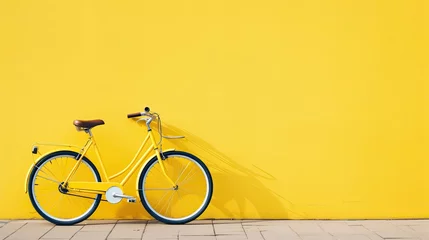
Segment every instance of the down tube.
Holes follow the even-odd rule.
[[[127,171],[129,170],[129,169],[134,163],[137,159],[138,156],[141,152],[143,148],[146,144],[149,138],[149,135],[147,135],[137,152],[132,160],[128,165],[128,166],[121,171],[109,177],[110,180],[115,178],[121,175]],[[139,163],[140,162],[136,163],[139,164]]]
[[[124,186],[127,181],[128,181],[131,176],[135,171],[136,169],[147,156],[149,154],[153,147],[153,145],[151,145],[140,159],[133,167],[131,170],[125,177],[120,184],[122,186]]]
[[[162,159],[160,155],[159,149],[158,148],[154,148],[157,157],[162,171],[164,175],[167,179],[172,185],[174,188],[176,185],[167,174],[165,170],[164,163],[163,165]],[[155,145],[156,143],[152,132],[150,132],[150,136],[154,146],[157,146]]]

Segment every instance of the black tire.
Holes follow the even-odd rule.
[[[45,164],[48,161],[55,157],[62,156],[67,156],[73,158],[77,161],[76,157],[79,156],[77,152],[65,150],[60,150],[62,151],[57,151],[49,154],[44,157],[36,164],[31,172],[29,179],[28,186],[28,192],[30,200],[33,206],[38,213],[46,220],[54,224],[59,225],[73,225],[83,221],[91,216],[95,211],[98,207],[101,201],[101,194],[97,194],[94,200],[95,201],[90,209],[83,215],[77,218],[70,220],[61,220],[48,215],[44,211],[39,205],[36,200],[33,190],[33,186],[35,178],[35,174],[38,172],[39,168]],[[82,164],[86,163],[88,167],[92,170],[98,182],[101,182],[101,178],[99,173],[97,169],[93,163],[89,159],[84,156],[82,159]]]
[[[149,161],[141,172],[138,184],[139,194],[140,199],[145,209],[151,216],[157,220],[166,224],[185,224],[194,220],[198,218],[206,209],[211,201],[212,196],[213,192],[213,182],[212,177],[206,165],[197,157],[189,153],[181,151],[171,151],[163,153],[163,156],[167,159],[172,156],[179,156],[187,158],[194,161],[198,165],[200,166],[204,173],[207,179],[207,183],[208,187],[206,198],[204,202],[198,211],[191,215],[183,219],[176,220],[168,219],[158,214],[152,210],[147,201],[143,192],[143,182],[148,171],[158,160],[156,156]]]

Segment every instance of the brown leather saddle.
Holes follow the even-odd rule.
[[[74,120],[73,124],[77,127],[86,129],[90,129],[96,126],[100,125],[104,125],[106,123],[102,120],[100,119],[97,119],[93,120]]]

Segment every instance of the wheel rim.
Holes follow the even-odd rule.
[[[67,195],[61,193],[60,183],[63,181],[74,165],[77,161],[73,155],[62,154],[54,156],[46,160],[39,166],[36,165],[36,170],[33,176],[31,190],[32,198],[38,210],[42,212],[47,217],[59,222],[73,222],[85,218],[92,211],[99,201],[98,199],[89,199]],[[92,202],[83,212],[76,217],[65,218],[54,216],[56,214],[48,213],[47,207],[51,207],[53,206],[56,211],[59,207],[63,212],[75,213],[77,208],[81,209],[82,201],[73,204],[71,199],[76,200],[82,199],[85,202]],[[99,177],[91,165],[83,159],[75,174],[70,180],[81,180],[77,177],[84,175],[92,175],[92,178],[83,181],[100,181]],[[55,192],[60,195],[54,198],[60,200],[64,203],[71,203],[71,207],[66,207],[58,204],[59,202],[54,203],[50,206],[42,207],[41,200],[45,197],[49,196],[49,201]],[[51,186],[50,193],[46,193],[43,189],[39,188],[41,181],[50,183]],[[57,173],[53,173],[52,169],[48,168],[43,168],[50,163],[54,167],[60,168],[62,174]],[[63,158],[67,158],[66,163],[58,164],[53,163],[53,161]],[[86,197],[90,197],[94,198],[94,194],[85,194],[73,192],[71,194],[81,195]],[[82,171],[84,167],[88,168],[86,174]],[[38,197],[36,196],[39,191],[42,196]],[[41,171],[43,175],[38,176]],[[54,187],[56,184],[56,190]],[[61,175],[61,177],[57,176]]]
[[[168,157],[163,162],[167,172],[172,173],[172,167],[176,172],[170,176],[173,181],[178,184],[178,189],[164,190],[160,187],[145,187],[145,183],[151,181],[152,185],[159,185],[162,180],[164,188],[171,188],[171,183],[168,182],[162,173],[158,161],[154,161],[148,168],[143,178],[140,188],[147,206],[151,212],[162,218],[173,222],[184,221],[200,214],[202,210],[206,207],[209,200],[211,189],[211,184],[208,176],[205,170],[195,159],[182,155],[171,155],[166,156]],[[190,213],[180,217],[170,217],[162,213],[165,207],[165,213],[173,211],[177,213],[179,208],[183,213],[183,208],[179,205],[191,205],[188,203],[195,202],[191,195],[193,195],[191,191],[185,190],[189,182],[196,174],[204,175],[204,183],[203,185],[205,188],[203,197],[197,209],[192,211]],[[188,164],[182,165],[174,164],[174,157],[176,157],[187,160],[189,163],[193,163],[192,168],[185,166]],[[157,177],[149,177],[153,172],[155,166],[159,168]],[[167,205],[161,204],[161,209],[156,209],[159,204],[159,202],[164,199],[168,200]],[[157,196],[149,196],[148,193],[156,193]],[[175,199],[176,206],[174,207],[173,199]],[[191,172],[197,168],[197,172],[193,173]],[[154,204],[150,203],[153,198]],[[176,202],[180,199],[181,203]],[[161,193],[163,191],[166,193]],[[169,191],[173,193],[168,193]]]

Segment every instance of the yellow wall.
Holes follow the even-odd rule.
[[[427,4],[423,1],[346,1],[340,0],[318,1],[289,1],[279,0],[257,1],[52,1],[17,1],[0,1],[0,103],[2,132],[0,142],[0,218],[38,218],[24,192],[24,178],[32,159],[30,149],[35,141],[83,143],[87,135],[75,131],[71,121],[75,119],[103,118],[107,124],[94,130],[110,175],[125,167],[139,145],[145,130],[126,118],[126,114],[150,107],[161,114],[168,134],[185,134],[187,139],[165,145],[196,153],[210,166],[215,182],[214,198],[203,218],[386,218],[429,217],[429,154],[428,29]],[[103,202],[92,218],[149,218],[140,204],[109,205]],[[125,189],[134,193],[134,177]]]

